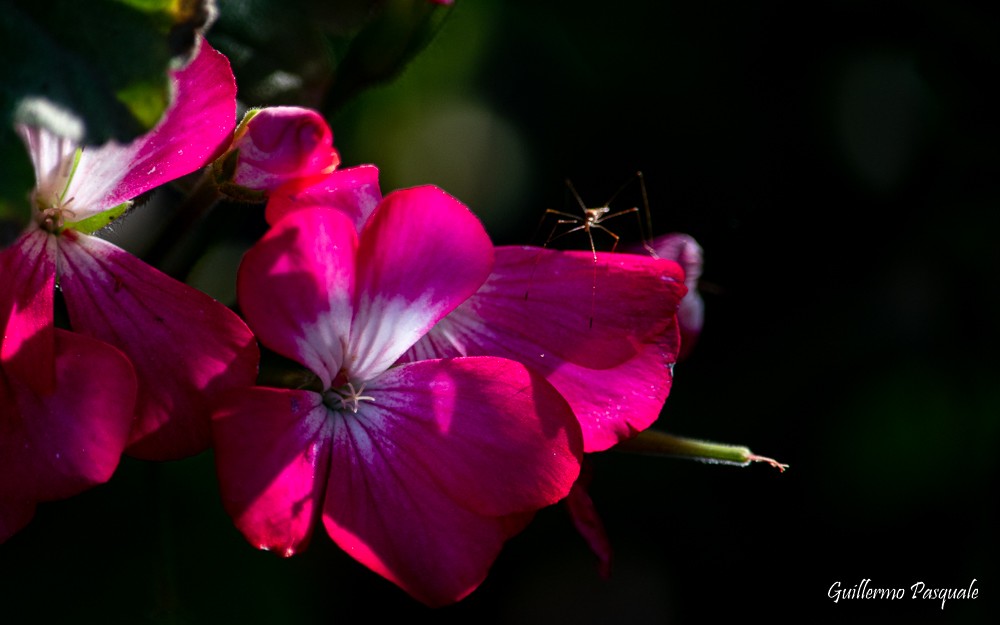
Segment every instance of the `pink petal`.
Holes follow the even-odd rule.
[[[224,507],[249,542],[261,549],[272,550],[286,557],[305,548],[308,544],[317,515],[318,504],[323,495],[329,465],[332,422],[320,396],[316,393],[256,387],[228,394],[212,421],[216,465]]]
[[[459,601],[477,588],[484,580],[508,536],[503,518],[484,517],[467,510],[446,496],[421,474],[406,477],[406,482],[366,486],[366,480],[384,480],[383,476],[362,474],[350,477],[359,481],[331,485],[323,517],[328,533],[339,546],[365,566],[399,586],[413,597],[432,607],[442,606]]]
[[[350,330],[354,284],[357,235],[351,222],[341,212],[319,208],[289,214],[273,228],[245,255],[238,274],[238,293],[241,310],[262,343],[269,348],[304,365],[320,377],[324,388],[328,388],[341,369],[344,345]]]
[[[6,409],[0,415],[0,500],[41,501],[67,497],[109,479],[117,466],[131,427],[136,396],[136,380],[130,364],[118,350],[91,338],[58,329],[55,333],[55,393],[39,394],[8,379],[0,379],[0,401]]]
[[[459,601],[477,588],[484,580],[508,536],[503,518],[486,517],[470,512],[442,493],[422,474],[407,476],[405,482],[384,483],[385,476],[362,473],[349,476],[347,483],[331,483],[323,517],[328,533],[339,546],[365,566],[399,586],[413,597],[434,608]],[[368,485],[366,480],[378,480],[377,484]],[[361,450],[349,450],[349,454],[360,454]]]
[[[508,538],[515,536],[525,529],[534,518],[537,511],[533,510],[526,512],[514,513],[497,518],[501,522],[501,526],[505,536]]]
[[[56,204],[66,189],[69,177],[72,172],[73,157],[78,147],[76,140],[54,134],[48,128],[16,124],[15,130],[23,140],[32,162],[36,180],[35,188],[36,198]]]
[[[218,157],[229,144],[235,124],[236,106],[236,84],[227,58],[201,40],[197,56],[183,69],[173,72],[174,100],[154,130],[125,145],[111,143],[98,148],[84,149],[66,197],[74,199],[71,206],[78,221],[136,197],[148,190],[196,170]]]
[[[0,361],[4,370],[40,394],[53,392],[55,382],[54,355],[54,295],[56,268],[56,249],[55,238],[37,229],[24,235],[9,248],[0,252],[0,275],[4,275],[5,285],[0,291],[0,328],[3,332],[0,348]]]
[[[338,170],[323,176],[293,180],[271,191],[265,213],[266,221],[273,226],[287,213],[304,208],[319,206],[339,210],[349,217],[355,224],[355,228],[359,231],[382,198],[378,182],[378,169],[370,164]]]
[[[133,363],[139,380],[137,420],[130,439],[129,453],[141,458],[162,460],[189,456],[207,449],[210,438],[210,416],[215,396],[226,390],[254,384],[259,356],[253,336],[239,317],[210,297],[163,274],[110,243],[94,237],[69,232],[58,240],[64,262],[60,279],[72,326],[77,331],[98,338],[122,350]]]
[[[441,605],[459,600],[480,585],[506,538],[526,524],[528,513],[564,498],[579,472],[581,446],[575,420],[564,400],[540,377],[518,363],[493,357],[416,362],[391,369],[371,382],[364,390],[375,402],[362,401],[357,414],[343,413],[335,422],[333,453],[323,519],[330,536],[351,555],[428,605]]]
[[[361,407],[374,412],[371,425],[385,437],[378,445],[399,445],[399,451],[420,459],[437,484],[463,505],[481,514],[495,516],[537,509],[561,500],[578,474],[582,449],[576,420],[565,400],[545,379],[518,362],[492,357],[474,357],[413,363],[391,369],[367,384],[365,393],[377,398],[372,403],[361,402]]]
[[[565,501],[569,513],[574,526],[587,543],[591,550],[598,557],[598,568],[601,575],[605,579],[610,578],[613,553],[609,539],[603,523],[589,494],[588,490],[592,477],[592,466],[585,458],[580,476]]]
[[[0,545],[27,525],[34,516],[36,505],[34,501],[12,500],[6,500],[0,499]]]
[[[480,222],[461,202],[436,187],[425,186],[394,192],[386,197],[368,221],[361,235],[358,253],[358,274],[351,334],[344,366],[352,378],[367,380],[388,368],[437,322],[475,292],[488,276],[493,263],[493,247]]]
[[[672,370],[680,348],[679,332],[675,320],[671,319],[664,331],[643,345],[634,357],[608,369],[595,369],[566,362],[546,374],[546,378],[567,398],[579,420],[583,431],[585,452],[603,451],[647,428],[655,422],[668,396],[672,383]]]
[[[440,323],[406,355],[405,360],[468,355],[496,355],[525,363],[543,374],[569,401],[583,428],[586,452],[603,450],[651,424],[657,417],[669,390],[672,366],[679,348],[675,318],[678,304],[685,292],[681,269],[675,262],[628,254],[599,254],[596,266],[591,252],[569,252],[527,247],[499,247],[493,273],[479,291]]]

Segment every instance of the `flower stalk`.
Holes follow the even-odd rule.
[[[633,438],[624,441],[614,448],[625,452],[653,455],[664,455],[692,459],[709,463],[747,466],[755,462],[764,462],[784,473],[789,464],[781,463],[771,458],[754,454],[748,447],[687,438],[648,428]]]
[[[179,207],[174,212],[161,232],[143,258],[147,263],[162,270],[171,254],[181,243],[187,241],[196,225],[204,219],[222,196],[209,170],[205,170]],[[194,261],[182,263],[188,268]],[[177,271],[167,271],[174,275],[181,273]]]

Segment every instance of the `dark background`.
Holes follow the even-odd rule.
[[[480,214],[498,243],[529,243],[544,209],[576,210],[563,181],[570,178],[590,206],[604,202],[639,169],[645,174],[655,233],[689,232],[705,249],[706,326],[693,356],[676,367],[675,386],[656,427],[687,436],[741,444],[792,465],[783,475],[764,465],[740,468],[612,452],[596,455],[592,494],[616,548],[613,577],[605,582],[562,507],[548,509],[508,545],[482,587],[458,605],[431,612],[342,553],[320,532],[307,552],[286,561],[247,546],[220,508],[210,455],[161,466],[126,459],[110,483],[67,501],[43,504],[31,525],[0,548],[1,623],[42,622],[160,623],[369,623],[385,616],[462,623],[684,623],[759,620],[774,623],[986,623],[997,617],[997,461],[1000,396],[998,257],[1000,108],[991,91],[1000,73],[1000,20],[969,2],[692,3],[460,0],[437,38],[397,81],[350,101],[330,120],[345,164],[377,163],[385,190],[422,183],[440,184]],[[975,601],[878,600],[834,602],[826,595],[834,581],[849,589],[869,577],[873,587],[965,588],[975,577],[980,593]],[[625,209],[636,197],[634,187],[617,199]]]

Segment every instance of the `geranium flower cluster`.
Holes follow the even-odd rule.
[[[110,479],[123,453],[154,460],[181,458],[213,447],[224,506],[251,545],[289,556],[305,548],[319,525],[345,552],[430,606],[458,601],[479,586],[506,540],[523,529],[537,510],[568,498],[580,528],[595,527],[595,517],[579,479],[584,453],[603,451],[647,428],[663,409],[682,342],[677,312],[688,289],[684,269],[675,261],[644,254],[573,252],[534,247],[494,247],[480,222],[461,201],[430,185],[381,194],[375,166],[341,167],[328,125],[313,111],[287,107],[253,110],[235,127],[235,85],[227,60],[203,41],[196,59],[173,75],[175,101],[155,130],[130,144],[82,148],[38,128],[19,127],[37,171],[31,221],[21,236],[0,253],[2,349],[0,385],[0,542],[26,526],[39,502],[63,498]],[[93,234],[129,209],[136,195],[208,165],[220,190],[232,197],[264,201],[269,230],[245,255],[236,279],[240,316],[194,289],[174,280]],[[305,388],[257,387],[258,343],[303,367],[314,381]],[[54,313],[62,299],[69,317],[57,327]],[[600,554],[599,532],[587,537]],[[691,265],[692,257],[665,251]],[[687,327],[697,333],[699,315]]]

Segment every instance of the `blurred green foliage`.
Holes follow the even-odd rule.
[[[450,9],[421,0],[351,0],[323,3],[306,0],[220,0],[220,18],[210,34],[213,44],[229,57],[239,78],[240,97],[251,106],[294,104],[316,108],[329,115],[361,91],[394,77],[428,44]]]

